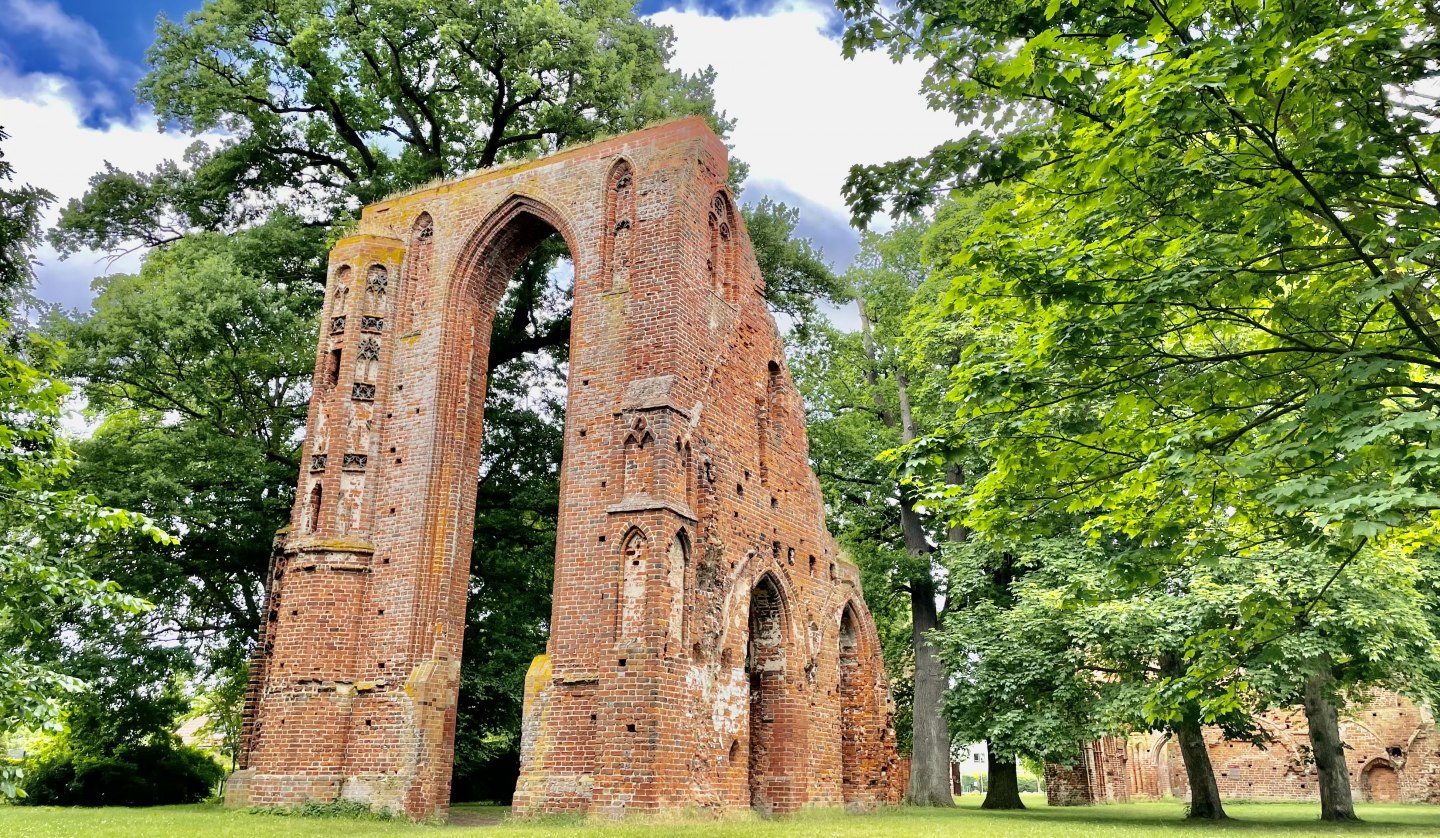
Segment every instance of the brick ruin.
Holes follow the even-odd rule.
[[[1340,729],[1355,800],[1373,802],[1440,803],[1440,729],[1432,712],[1393,692],[1383,691],[1342,713]],[[1189,800],[1188,782],[1177,745],[1165,734],[1145,734],[1128,737],[1109,737],[1083,746],[1079,759],[1072,766],[1046,765],[1046,796],[1051,805],[1078,805],[1172,796]],[[1318,801],[1317,775],[1310,750],[1307,721],[1299,707],[1263,715],[1259,722],[1272,741],[1262,749],[1248,742],[1228,741],[1217,728],[1206,728],[1205,738],[1222,798],[1229,800],[1267,801]]]
[[[296,507],[273,557],[265,624],[254,656],[237,771],[226,792],[231,805],[282,805],[349,798],[421,818],[446,816],[449,800],[459,673],[492,319],[515,269],[544,238],[559,233],[576,266],[551,637],[527,674],[517,812],[618,814],[686,807],[743,808],[783,814],[804,806],[892,803],[903,793],[904,767],[895,756],[888,689],[874,624],[861,597],[859,576],[827,533],[819,485],[810,467],[801,399],[790,378],[751,245],[727,183],[727,149],[702,121],[693,117],[421,190],[364,208],[357,230],[333,248]]]

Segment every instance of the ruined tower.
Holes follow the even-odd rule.
[[[691,118],[489,171],[366,207],[357,230],[333,249],[299,489],[291,525],[277,541],[263,635],[253,661],[238,770],[226,795],[232,804],[261,805],[352,799],[422,817],[444,814],[448,806],[458,683],[492,319],[515,269],[543,238],[563,235],[576,265],[551,637],[528,673],[517,811],[615,814],[697,806],[789,811],[808,805],[863,805],[897,800],[902,792],[877,635],[860,593],[858,574],[826,533],[819,485],[810,468],[801,400],[786,370],[778,331],[764,304],[762,279],[727,181],[727,150],[701,119]]]

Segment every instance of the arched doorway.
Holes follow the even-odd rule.
[[[767,572],[751,591],[748,624],[748,638],[745,668],[749,686],[749,741],[748,772],[751,807],[763,814],[772,814],[780,803],[777,793],[785,775],[786,723],[783,701],[785,687],[784,606],[781,592],[774,578]]]
[[[572,313],[574,269],[566,241],[559,233],[543,237],[509,277],[491,328],[479,473],[476,477],[474,527],[457,709],[451,801],[510,804],[519,777],[521,705],[500,685],[524,670],[530,660],[545,651],[550,622],[568,376],[569,324]],[[415,238],[406,260],[420,272],[428,268],[430,246]]]
[[[1366,767],[1361,776],[1361,789],[1365,801],[1379,803],[1399,802],[1399,774],[1387,760],[1377,760]]]

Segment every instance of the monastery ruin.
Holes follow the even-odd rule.
[[[727,183],[727,150],[702,120],[693,117],[435,186],[364,208],[357,230],[333,248],[296,507],[273,557],[264,629],[252,663],[240,758],[226,796],[231,805],[281,805],[347,799],[421,818],[445,816],[449,802],[456,706],[492,320],[513,273],[540,241],[558,232],[576,265],[551,637],[528,673],[517,812],[618,814],[688,807],[744,808],[780,813],[808,806],[866,806],[900,799],[906,778],[894,750],[888,683],[856,568],[840,555],[825,527],[820,489],[809,463],[801,400],[788,373],[751,245]]]

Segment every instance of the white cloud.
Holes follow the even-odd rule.
[[[116,57],[95,28],[83,20],[66,14],[57,3],[43,0],[0,0],[0,28],[17,35],[33,36],[52,49],[58,60],[60,67],[68,71],[93,70],[116,76],[134,75],[139,68]]]
[[[716,95],[718,106],[739,122],[731,138],[736,156],[750,164],[752,181],[776,183],[811,202],[847,215],[840,190],[850,166],[921,154],[959,133],[953,116],[929,110],[919,91],[924,69],[913,61],[897,65],[882,53],[864,53],[853,60],[844,59],[838,39],[827,34],[836,13],[832,6],[798,0],[724,20],[695,8],[663,11],[652,16],[653,21],[675,29],[675,64],[688,72],[712,65],[717,70]]]
[[[184,134],[158,132],[152,115],[96,128],[85,125],[82,101],[76,97],[72,81],[62,76],[39,74],[18,75],[0,62],[0,119],[10,137],[4,146],[5,158],[14,165],[16,181],[50,190],[57,199],[45,216],[46,227],[53,224],[65,203],[84,194],[90,177],[108,161],[124,170],[151,170],[165,159],[179,158],[194,139]],[[38,251],[38,296],[71,308],[89,305],[91,279],[113,271],[136,271],[140,258],[134,254],[109,266],[99,253],[81,252],[62,262],[48,244]]]
[[[693,8],[659,12],[651,19],[675,29],[675,65],[691,72],[712,64],[717,70],[716,95],[720,107],[739,121],[732,137],[736,155],[751,165],[751,188],[758,193],[767,192],[802,207],[802,232],[814,236],[843,267],[853,251],[854,234],[847,234],[841,187],[851,164],[882,162],[924,152],[959,133],[952,116],[928,110],[918,90],[924,70],[913,62],[895,65],[885,55],[868,53],[847,62],[836,38],[825,33],[833,27],[833,7],[800,0],[724,19]],[[0,122],[12,136],[4,148],[21,181],[52,190],[58,198],[46,221],[51,224],[66,201],[83,195],[89,179],[108,160],[121,169],[148,171],[165,159],[179,158],[193,139],[181,133],[158,133],[150,113],[99,128],[86,125],[95,94],[84,81],[51,74],[18,74],[0,57]],[[67,16],[53,3],[40,0],[0,0],[0,28],[31,33],[76,54],[71,60],[124,68],[90,25]],[[108,267],[97,253],[81,253],[62,263],[47,246],[37,255],[44,263],[39,270],[41,297],[70,307],[89,305],[89,280],[103,272],[136,270],[136,255]]]

